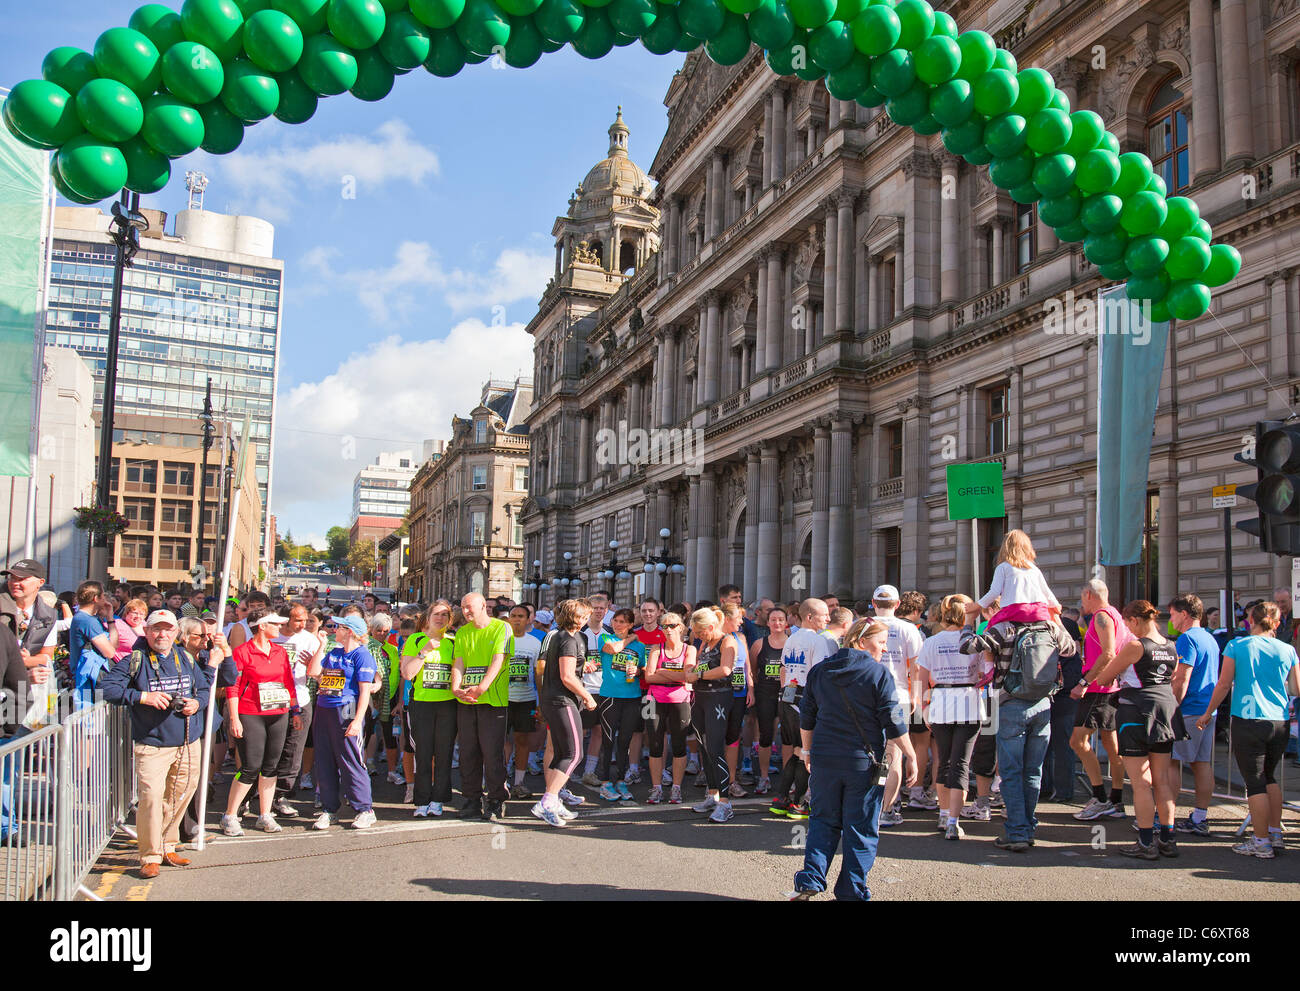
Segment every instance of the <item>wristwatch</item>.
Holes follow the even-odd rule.
[[[1091,683],[1085,678],[1081,677],[1078,683],[1078,686],[1086,688],[1090,686]]]

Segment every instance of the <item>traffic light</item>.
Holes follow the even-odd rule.
[[[1257,483],[1237,486],[1236,494],[1255,501],[1259,508],[1259,518],[1236,522],[1238,528],[1259,538],[1262,550],[1279,555],[1300,556],[1300,420],[1279,421],[1267,420],[1256,422],[1254,458],[1249,458],[1241,453],[1235,454],[1235,460],[1256,467]]]

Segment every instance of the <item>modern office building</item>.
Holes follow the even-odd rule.
[[[149,225],[132,266],[126,270],[123,295],[116,412],[194,418],[202,410],[207,377],[212,377],[214,408],[232,422],[241,422],[245,411],[251,413],[254,470],[262,506],[270,507],[275,397],[282,312],[283,261],[273,257],[274,227],[262,219],[207,212],[201,205],[206,178],[192,173],[190,208],[178,214],[169,233],[165,212],[144,210]],[[115,253],[108,230],[111,217],[96,207],[60,207],[56,210],[49,307],[45,330],[47,346],[73,347],[88,362],[95,377],[95,410],[101,409]]]
[[[375,462],[360,469],[354,479],[350,535],[350,546],[362,541],[379,540],[391,533],[398,527],[408,511],[410,503],[410,482],[418,469],[417,455],[412,449],[392,452],[382,452],[377,455]]]

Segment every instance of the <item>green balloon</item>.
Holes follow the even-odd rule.
[[[765,60],[774,73],[780,76],[789,76],[794,74],[793,63],[795,41],[780,46],[776,46],[765,51]]]
[[[809,57],[820,67],[829,72],[847,65],[856,53],[849,26],[843,22],[833,20],[811,31],[809,35]]]
[[[1084,198],[1080,210],[1079,218],[1090,233],[1107,233],[1113,230],[1119,225],[1124,203],[1117,195],[1105,193],[1099,193]]]
[[[313,116],[319,106],[319,97],[303,80],[296,69],[276,76],[279,89],[279,101],[274,115],[277,119],[290,124],[302,124]]]
[[[794,64],[794,75],[800,79],[814,82],[822,79],[825,73],[816,63],[804,58]],[[803,43],[806,49],[806,31]],[[798,34],[796,36],[796,43],[800,43]]]
[[[918,82],[903,94],[889,99],[885,104],[886,110],[892,120],[899,125],[910,126],[928,115],[929,89],[922,83]]]
[[[900,49],[892,49],[873,60],[871,75],[871,83],[875,88],[888,97],[900,96],[910,88],[915,81],[915,75],[910,54]]]
[[[899,0],[894,9],[900,20],[902,28],[898,45],[909,51],[915,51],[933,32],[935,22],[933,8],[924,0]]]
[[[254,14],[270,8],[270,0],[234,0],[241,11],[246,21]]]
[[[1110,152],[1116,156],[1120,155],[1120,148],[1118,138],[1108,131],[1103,131],[1097,147]]]
[[[931,93],[929,112],[944,128],[950,128],[969,120],[975,111],[973,97],[970,84],[963,79],[953,79],[934,88]]]
[[[995,157],[1007,157],[1015,154],[1026,146],[1026,122],[1024,118],[1014,114],[1004,114],[989,120],[985,127],[984,136],[984,144]]]
[[[498,3],[506,13],[518,17],[525,17],[535,12],[540,5],[541,0],[498,0]],[[401,4],[401,0],[393,0],[393,2]],[[384,9],[388,11],[387,4]]]
[[[1216,244],[1211,246],[1211,259],[1202,276],[1202,281],[1208,286],[1217,287],[1225,284],[1235,279],[1239,272],[1242,262],[1240,254],[1236,248],[1225,244]]]
[[[683,53],[692,51],[700,47],[703,43],[702,39],[697,38],[682,30],[679,35],[678,42],[674,49],[675,51]]]
[[[69,96],[75,96],[86,83],[100,77],[91,54],[81,49],[70,46],[62,46],[49,52],[43,61],[41,72],[43,79],[65,90]]]
[[[612,1],[610,0],[582,0],[582,2],[585,6],[594,8],[605,7]]]
[[[1163,179],[1160,175],[1152,175],[1150,179],[1144,187],[1145,190],[1154,192],[1162,198],[1167,197],[1168,192],[1167,187]]]
[[[358,69],[355,54],[330,34],[317,34],[306,38],[303,55],[298,65],[298,70],[304,82],[319,96],[329,96],[338,95],[350,89],[356,82]]]
[[[536,27],[531,16],[510,14],[511,26],[510,39],[505,48],[503,58],[506,64],[514,68],[526,68],[536,63],[541,57],[545,40]]]
[[[1065,196],[1074,189],[1074,177],[1076,169],[1076,162],[1072,157],[1063,153],[1057,153],[1040,156],[1035,165],[1033,175],[1034,185],[1043,197],[1054,197]]]
[[[1073,222],[1077,219],[1081,206],[1082,198],[1075,189],[1071,189],[1064,193],[1056,196],[1046,197],[1040,201],[1038,210],[1040,219],[1049,226],[1055,228]]]
[[[941,36],[951,38],[956,41],[958,35],[958,28],[956,23],[950,14],[942,11],[935,11],[935,26],[932,36]]]
[[[452,29],[437,29],[431,32],[431,41],[430,54],[424,64],[427,71],[436,76],[446,78],[456,75],[466,65],[466,53]]]
[[[675,4],[657,3],[654,24],[642,34],[641,41],[644,47],[653,54],[664,55],[674,50],[681,36]],[[752,32],[753,19],[751,17],[750,26]]]
[[[399,11],[388,16],[384,34],[379,43],[379,50],[387,62],[396,69],[406,71],[419,67],[428,56],[430,45],[429,30],[410,13],[405,11]]]
[[[228,65],[221,99],[229,111],[246,124],[254,123],[272,115],[279,104],[278,83],[274,77],[245,59],[237,59]]]
[[[980,145],[971,151],[963,154],[962,157],[970,164],[976,166],[982,166],[991,164],[994,159],[987,149]]]
[[[1014,106],[1014,112],[1029,119],[1048,106],[1054,90],[1054,82],[1050,74],[1040,68],[1030,68],[1018,71],[1017,76],[1019,93]]]
[[[552,42],[566,43],[572,40],[582,28],[585,17],[585,9],[575,0],[544,0],[534,16],[535,22],[543,37]],[[672,6],[673,16],[676,17],[676,7]]]
[[[1160,237],[1172,242],[1190,233],[1194,224],[1199,218],[1199,210],[1195,202],[1186,197],[1177,196],[1167,199],[1167,217],[1159,232]]]
[[[1196,236],[1209,244],[1212,240],[1212,230],[1210,225],[1202,218],[1198,218],[1188,233],[1192,236]]]
[[[973,84],[992,67],[997,47],[990,35],[983,31],[973,30],[958,35],[957,40],[961,53],[961,63],[956,76]]]
[[[165,187],[170,177],[170,164],[168,158],[148,145],[142,137],[137,136],[119,145],[127,167],[126,188],[141,194],[150,194],[158,192]]]
[[[451,28],[465,10],[466,0],[410,0],[410,8],[413,15],[423,23],[432,28]],[[547,4],[543,3],[538,10],[545,8]]]
[[[1170,285],[1170,278],[1162,272],[1158,271],[1150,273],[1139,273],[1135,271],[1133,276],[1129,279],[1126,288],[1126,296],[1133,300],[1153,300],[1162,299],[1167,295]],[[1132,250],[1132,246],[1126,253],[1126,261]]]
[[[147,98],[144,104],[144,117],[141,136],[148,145],[156,151],[170,158],[178,158],[188,154],[199,148],[205,138],[205,128],[202,118],[196,108],[170,94],[160,93]]]
[[[1171,315],[1178,320],[1193,320],[1204,314],[1209,307],[1210,301],[1209,287],[1204,283],[1193,281],[1177,281],[1170,287],[1167,297],[1167,304]]]
[[[748,16],[747,26],[751,39],[759,46],[766,49],[788,44],[793,36],[795,25],[787,3],[783,0],[765,0],[762,4]],[[851,24],[856,46],[857,42],[856,28]],[[661,8],[665,6],[673,7],[669,4],[660,4]]]
[[[656,0],[613,0],[607,10],[612,26],[619,32],[639,37],[654,24],[657,12]]]
[[[491,57],[487,55],[480,55],[467,50],[465,53],[465,65],[475,65],[484,63]]]
[[[927,136],[939,133],[942,129],[942,125],[934,118],[932,114],[927,113],[922,118],[911,125],[912,129],[918,134]]]
[[[498,47],[503,49],[509,39],[510,23],[503,11],[491,0],[467,0],[465,12],[455,25],[457,37],[469,52],[489,57]]]
[[[70,139],[55,155],[54,165],[66,185],[87,201],[95,202],[112,195],[125,187],[128,177],[126,161],[121,151],[113,145],[101,142],[88,133]]]
[[[128,22],[128,27],[146,36],[159,52],[165,52],[174,45],[184,41],[185,37],[180,15],[162,4],[151,3],[143,6],[133,12]]]
[[[76,204],[88,205],[98,201],[95,199],[86,197],[67,186],[54,163],[50,169],[50,174],[53,184],[60,195]]]
[[[860,53],[856,52],[848,64],[827,74],[825,85],[833,98],[844,100],[856,100],[860,93],[870,85],[870,60]]]
[[[322,32],[326,29],[329,0],[272,0],[271,7],[292,18],[303,34],[305,40],[311,36]],[[416,0],[412,5],[413,10],[420,0]]]
[[[987,117],[993,117],[1008,112],[1015,103],[1019,92],[1019,86],[1016,77],[1005,70],[995,68],[986,72],[973,82],[973,91],[976,109]]]
[[[600,8],[591,8],[587,10],[583,27],[570,43],[571,47],[585,58],[594,60],[604,57],[614,46],[614,31],[604,10]],[[719,9],[725,11],[719,4]]]
[[[1072,243],[1082,242],[1089,232],[1085,228],[1082,223],[1076,220],[1067,224],[1054,227],[1054,230],[1059,240],[1063,242]]]
[[[130,88],[139,96],[145,96],[157,89],[161,82],[161,69],[159,51],[146,36],[129,28],[117,27],[106,31],[95,41],[94,56],[96,66],[101,76],[119,81]]]
[[[1103,149],[1094,149],[1078,159],[1076,182],[1079,188],[1086,193],[1097,193],[1110,190],[1118,179],[1120,172],[1119,157]]]
[[[1068,113],[1054,108],[1044,108],[1028,119],[1027,142],[1030,148],[1039,154],[1051,154],[1063,150],[1072,135],[1072,123]]]
[[[614,37],[614,47],[624,47],[635,43],[638,39],[637,34],[624,34],[611,25]],[[746,32],[746,38],[748,37]]]
[[[23,80],[15,85],[3,103],[4,120],[15,136],[32,146],[45,149],[55,148],[84,133],[84,126],[79,118],[75,102],[63,88],[43,79]]]
[[[126,141],[138,133],[143,122],[144,112],[140,101],[133,91],[123,84],[112,79],[100,78],[91,81],[81,88],[75,99],[77,116],[85,130],[98,139],[110,143],[120,143]]]
[[[222,101],[218,99],[197,108],[204,125],[204,136],[200,148],[210,154],[221,155],[227,154],[237,149],[242,142],[244,134],[244,124],[226,109]]]
[[[983,137],[985,122],[982,117],[975,116],[960,124],[949,127],[945,127],[942,138],[945,148],[953,154],[965,156],[972,152],[983,148]]]
[[[1014,202],[1022,204],[1027,204],[1035,202],[1040,198],[1040,194],[1032,182],[1028,182],[1008,190],[1008,195]]]
[[[376,47],[355,52],[358,69],[358,81],[348,90],[357,98],[365,102],[378,102],[387,96],[392,90],[395,80],[394,70],[381,55]]]
[[[1058,88],[1054,88],[1051,99],[1049,101],[1048,108],[1059,110],[1068,115],[1071,111],[1071,105],[1068,96]]]
[[[935,35],[922,43],[913,56],[917,76],[927,84],[936,85],[952,80],[960,64],[961,53],[956,41],[944,35]]]
[[[202,44],[214,52],[225,64],[234,59],[242,50],[243,14],[233,0],[185,0],[181,12],[182,26],[186,39]]]
[[[1167,209],[1164,198],[1151,191],[1142,191],[1126,198],[1120,224],[1131,235],[1139,235],[1154,234],[1164,222],[1167,216]]]
[[[1075,111],[1070,114],[1071,132],[1063,150],[1078,160],[1098,146],[1105,129],[1103,120],[1094,111]]]
[[[1026,149],[1010,156],[1000,158],[995,157],[989,167],[989,176],[994,185],[1007,190],[1026,184],[1031,181],[1035,160],[1033,154]]]
[[[301,30],[289,16],[277,10],[263,10],[253,14],[245,23],[243,34],[243,45],[249,59],[259,67],[273,73],[283,73],[294,67],[302,56],[304,40]]]
[[[868,84],[857,96],[856,101],[859,105],[866,107],[878,107],[883,105],[887,98],[872,86]]]
[[[1169,310],[1167,303],[1163,300],[1151,299],[1148,312],[1150,321],[1158,323],[1170,321],[1172,315]]]
[[[224,69],[220,60],[214,52],[198,42],[182,41],[167,49],[162,60],[162,79],[166,89],[185,102],[198,106],[217,98],[224,85]]]
[[[1166,269],[1173,279],[1191,279],[1200,278],[1206,271],[1212,259],[1212,248],[1205,242],[1195,236],[1185,236],[1170,244]]]
[[[543,37],[542,51],[546,54],[552,54],[563,49],[565,43],[561,42],[554,42],[547,40]],[[668,54],[666,52],[658,54]]]
[[[1101,276],[1108,281],[1113,282],[1125,281],[1129,279],[1130,273],[1125,263],[1122,259],[1118,261],[1109,263],[1098,266],[1098,270]]]
[[[1125,261],[1129,269],[1136,275],[1150,277],[1161,271],[1164,267],[1170,253],[1170,245],[1163,238],[1147,235],[1133,238],[1126,249]]]
[[[706,39],[721,31],[725,21],[726,8],[722,5],[721,0],[679,0],[678,7],[679,24],[684,31],[697,38]]]
[[[724,28],[705,43],[706,54],[716,63],[727,66],[737,64],[747,56],[752,44],[743,15],[727,10]],[[848,43],[850,59],[855,55],[850,39]],[[847,37],[847,27],[845,33]]]
[[[1018,65],[1014,56],[1009,52],[1004,49],[998,48],[994,54],[992,68],[1003,70],[1015,77],[1018,72]]]
[[[1119,155],[1120,174],[1113,187],[1113,192],[1126,199],[1146,187],[1151,177],[1151,162],[1146,155],[1136,152],[1130,152]]]
[[[1127,249],[1128,240],[1123,231],[1118,229],[1107,233],[1091,233],[1084,240],[1084,254],[1089,261],[1098,266],[1118,261],[1123,258]]]
[[[879,56],[893,48],[897,44],[901,31],[901,21],[893,9],[886,6],[873,5],[869,7],[853,20],[850,25],[854,44],[861,53],[870,56]]]
[[[838,0],[831,18],[849,23],[866,9],[869,5],[869,0]],[[748,13],[760,6],[763,0],[724,0],[729,9],[737,10],[737,12]]]
[[[379,0],[330,0],[327,15],[327,24],[331,33],[341,42],[354,50],[361,50],[374,46],[382,35],[386,24],[386,15]]]
[[[828,22],[832,17],[836,9],[836,0],[789,0],[789,5],[795,24],[801,28],[814,29]],[[683,19],[683,25],[688,27],[687,22]],[[685,0],[680,4],[685,7]]]

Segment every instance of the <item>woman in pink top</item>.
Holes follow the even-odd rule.
[[[1081,605],[1083,614],[1092,616],[1084,640],[1083,678],[1071,689],[1071,696],[1080,701],[1070,742],[1088,777],[1093,794],[1087,805],[1075,815],[1075,819],[1090,820],[1105,816],[1119,818],[1124,817],[1123,804],[1124,767],[1119,752],[1116,720],[1119,684],[1096,684],[1097,677],[1105,667],[1134,636],[1120,614],[1108,601],[1108,588],[1102,579],[1091,579],[1081,590]],[[1109,796],[1105,791],[1098,759],[1091,747],[1091,735],[1097,731],[1107,753],[1112,778]]]
[[[669,800],[670,804],[681,804],[681,788],[687,761],[687,739],[691,723],[691,689],[686,677],[696,666],[696,647],[684,643],[684,620],[680,614],[669,612],[662,617],[659,624],[665,634],[665,643],[660,650],[651,652],[647,660],[645,674],[650,700],[646,722],[651,780],[655,784],[646,800],[649,805],[663,802],[661,781],[664,765],[664,743],[666,734],[670,737],[673,755],[673,783]]]
[[[1012,529],[1004,538],[989,589],[978,601],[981,607],[986,608],[998,604],[1000,608],[989,621],[990,626],[1006,621],[1017,622],[1051,621],[1059,622],[1061,605],[1046,583],[1045,577],[1035,564],[1036,553],[1028,536],[1022,529]]]
[[[124,607],[121,616],[115,620],[118,631],[118,645],[113,659],[114,663],[131,653],[136,642],[145,632],[144,622],[148,611],[147,603],[142,599],[136,598],[128,601]]]

